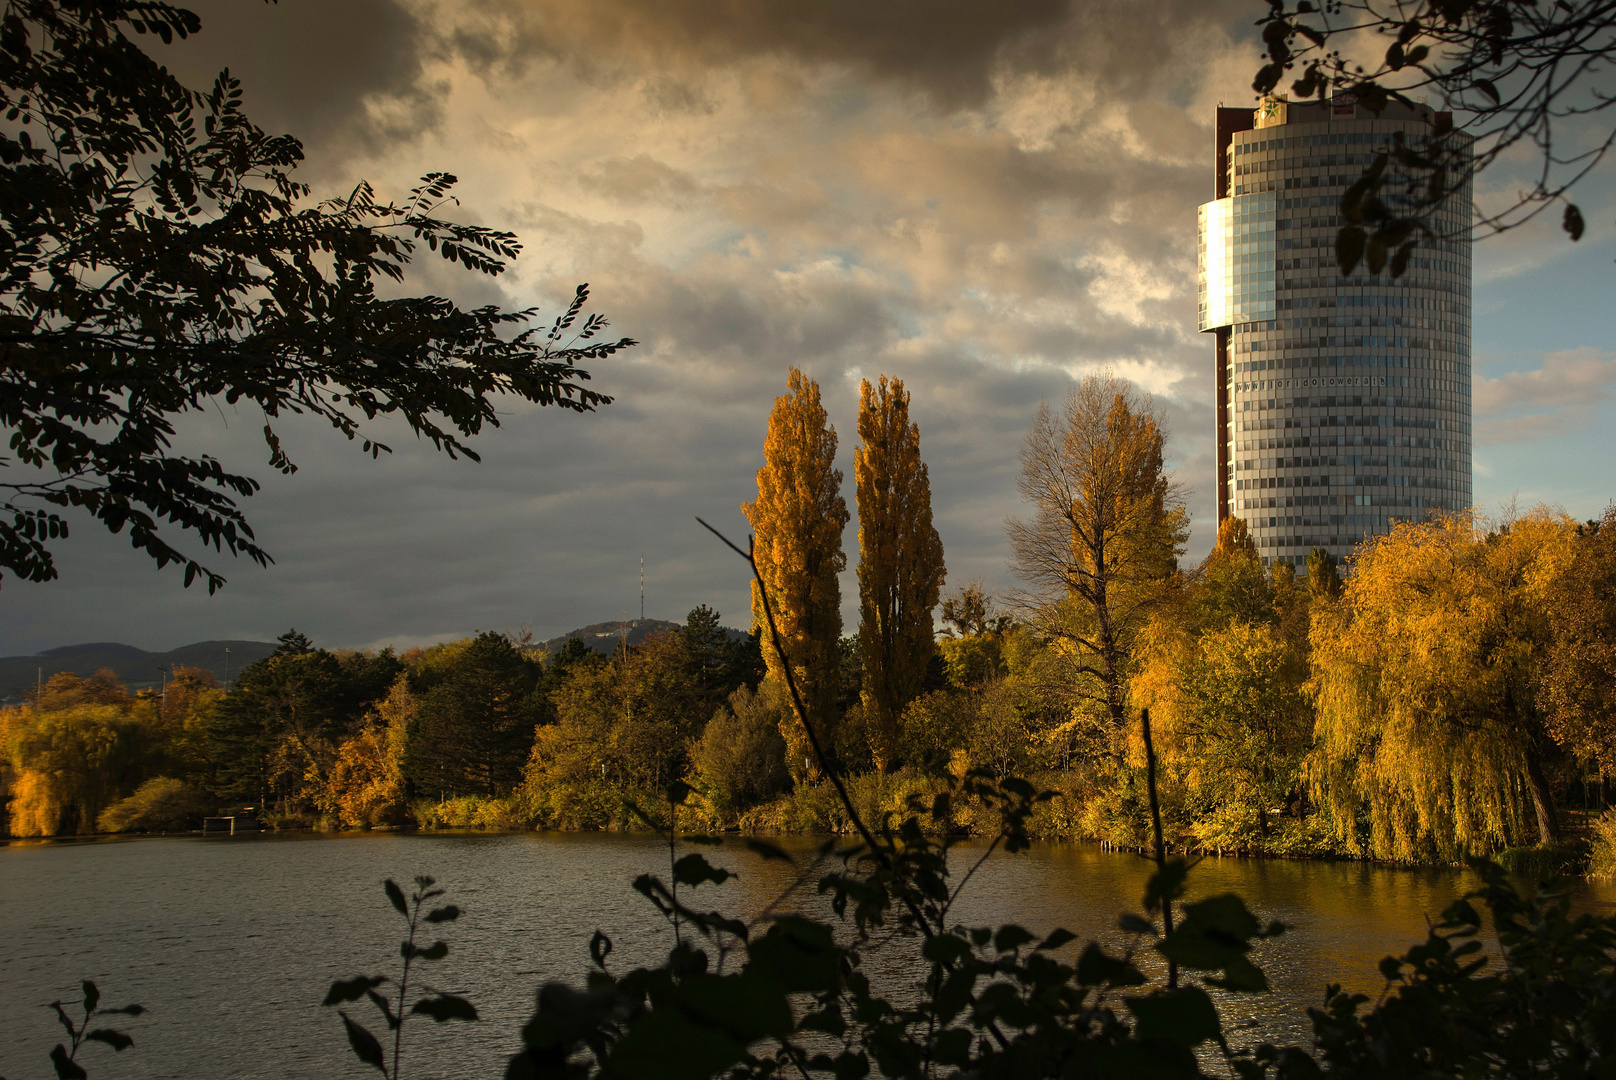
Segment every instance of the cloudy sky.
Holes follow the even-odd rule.
[[[226,65],[245,81],[249,116],[306,141],[305,179],[323,194],[346,193],[360,177],[395,195],[428,169],[461,176],[461,218],[516,230],[527,247],[513,270],[496,281],[423,263],[413,287],[470,301],[555,310],[582,280],[617,331],[644,345],[592,368],[596,385],[618,400],[593,416],[506,405],[500,429],[480,439],[481,464],[446,461],[399,432],[382,432],[397,452],[375,463],[330,430],[289,423],[282,432],[302,471],[286,479],[262,463],[261,418],[221,410],[184,424],[184,449],[218,454],[265,483],[247,509],[274,567],[211,558],[230,583],[212,598],[84,522],[60,553],[61,580],[41,586],[5,579],[0,598],[0,654],[108,639],[157,650],[207,638],[272,638],[293,625],[327,646],[373,647],[530,626],[540,638],[638,611],[638,561],[644,556],[648,616],[677,619],[700,602],[746,624],[745,568],[696,526],[697,514],[742,537],[770,404],[794,364],[821,382],[850,484],[858,380],[885,372],[911,389],[952,585],[974,578],[1009,588],[1004,520],[1017,512],[1017,451],[1040,400],[1060,398],[1074,378],[1109,368],[1153,394],[1169,420],[1171,465],[1190,492],[1196,559],[1214,535],[1211,343],[1194,332],[1195,206],[1210,197],[1213,107],[1249,103],[1258,2],[866,0],[283,0],[276,6],[211,0],[200,37],[161,51],[165,62],[198,86]],[[1548,223],[1479,246],[1476,263],[1476,494],[1483,507],[1545,501],[1591,517],[1612,497],[1616,416],[1616,200],[1603,177],[1581,196],[1590,234],[1573,247]],[[1506,198],[1513,180],[1500,171],[1482,197]],[[849,631],[856,585],[844,580]]]

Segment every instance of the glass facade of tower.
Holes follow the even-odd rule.
[[[1471,277],[1469,244],[1422,239],[1403,275],[1369,274],[1361,264],[1349,278],[1341,276],[1335,258],[1341,196],[1397,132],[1417,148],[1434,135],[1435,113],[1392,105],[1378,118],[1341,97],[1328,104],[1268,104],[1256,111],[1219,109],[1217,199],[1199,207],[1199,329],[1216,335],[1220,521],[1231,514],[1245,520],[1264,562],[1304,563],[1310,548],[1323,547],[1340,561],[1363,538],[1387,532],[1392,522],[1471,506]],[[1470,191],[1457,192],[1440,223],[1448,235],[1463,235],[1469,221]]]

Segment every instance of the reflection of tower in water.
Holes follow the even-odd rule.
[[[1257,110],[1218,108],[1216,199],[1199,207],[1199,329],[1216,335],[1218,518],[1243,518],[1264,561],[1304,562],[1311,547],[1323,547],[1339,560],[1361,539],[1386,532],[1392,522],[1471,506],[1471,276],[1469,240],[1422,240],[1402,277],[1369,273],[1361,263],[1348,278],[1341,275],[1334,255],[1343,193],[1398,133],[1417,150],[1437,138],[1438,113],[1391,103],[1378,117],[1340,95],[1329,104],[1266,100]],[[1439,211],[1433,223],[1446,236],[1467,237],[1471,206],[1468,180]],[[1405,180],[1393,163],[1384,201],[1394,204]]]

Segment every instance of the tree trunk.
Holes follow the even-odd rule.
[[[1610,807],[1611,793],[1610,776],[1605,769],[1601,767],[1599,776],[1600,810],[1604,811]]]
[[[1540,764],[1535,754],[1527,754],[1527,773],[1539,830],[1539,842],[1544,845],[1554,842],[1558,837],[1558,828],[1555,816],[1552,794]]]

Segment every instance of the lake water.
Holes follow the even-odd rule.
[[[349,1053],[336,1012],[319,1004],[333,979],[395,972],[402,922],[383,897],[380,881],[432,874],[465,913],[445,930],[451,956],[429,972],[436,985],[471,998],[484,1018],[477,1024],[436,1026],[419,1017],[405,1028],[405,1071],[411,1076],[500,1076],[541,981],[580,980],[589,967],[587,942],[597,928],[614,939],[613,968],[655,961],[671,943],[671,932],[629,884],[641,872],[667,873],[668,851],[645,834],[372,834],[160,838],[0,847],[0,1074],[13,1080],[52,1075],[47,1052],[63,1035],[46,1003],[77,1000],[79,979],[94,978],[109,1005],[139,1002],[151,1011],[124,1024],[137,1045],[117,1055],[97,1044],[82,1053],[92,1076],[256,1078],[374,1076]],[[1342,863],[1207,859],[1191,875],[1191,897],[1235,890],[1263,917],[1292,923],[1294,931],[1260,946],[1256,959],[1275,987],[1273,995],[1225,1001],[1225,1016],[1243,1036],[1306,1042],[1305,1005],[1318,1003],[1327,981],[1375,993],[1379,958],[1423,939],[1427,923],[1470,884],[1463,873]],[[1150,867],[1143,859],[1083,845],[1040,844],[1024,855],[998,856],[968,885],[955,914],[970,926],[1017,921],[1039,934],[1062,925],[1086,939],[1116,940],[1115,915],[1137,908]],[[741,874],[737,881],[703,888],[698,905],[750,916],[776,897],[797,871],[728,845],[707,855]],[[1616,887],[1583,886],[1575,897],[1579,907],[1616,912]],[[871,966],[900,963],[895,949],[871,955]],[[817,898],[803,894],[786,905],[818,912]],[[807,858],[813,842],[795,839],[785,845]],[[961,866],[975,853],[966,845],[955,850]]]

